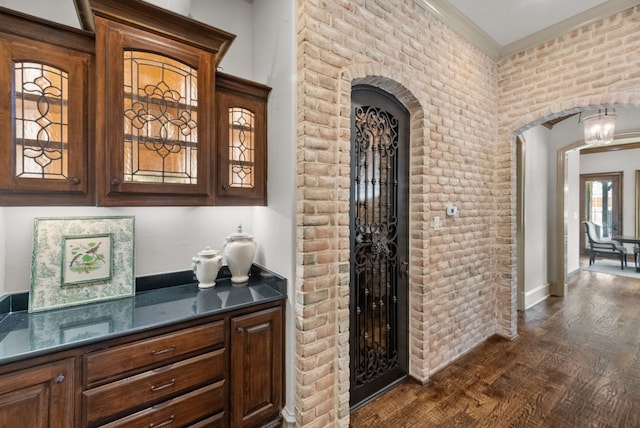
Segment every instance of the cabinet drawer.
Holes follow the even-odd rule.
[[[130,377],[85,391],[83,395],[85,419],[87,423],[92,424],[111,416],[120,414],[129,410],[156,403],[171,396],[209,382],[224,378],[225,370],[225,350],[221,349],[212,352],[152,370]]]
[[[85,356],[86,386],[99,381],[115,377],[123,373],[166,361],[181,355],[185,355],[201,349],[224,345],[224,321],[212,323],[160,336],[152,339],[144,340],[89,354]]]
[[[186,426],[200,420],[192,427],[224,427],[225,417],[223,405],[224,401],[224,380],[215,384],[204,387],[184,395],[107,424],[102,427],[125,427],[129,428],[168,427]]]

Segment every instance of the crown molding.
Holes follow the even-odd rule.
[[[446,0],[418,0],[417,3],[423,6],[454,31],[491,58],[497,60],[502,47],[482,29],[469,19],[450,3]]]
[[[483,30],[463,14],[447,0],[418,0],[417,3],[423,6],[454,31],[497,62],[516,53],[564,35],[578,28],[640,4],[639,0],[609,0],[602,4],[587,10],[581,13],[507,45],[501,46]]]
[[[639,0],[608,0],[608,1],[585,11],[579,14],[555,24],[531,35],[504,46],[499,50],[498,61],[516,53],[541,44],[545,42],[562,36],[574,30],[640,4]]]

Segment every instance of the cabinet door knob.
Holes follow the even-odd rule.
[[[117,178],[113,178],[111,181],[111,185],[113,186],[117,186],[121,184],[121,181]]]
[[[62,375],[58,375],[58,376],[54,378],[53,382],[57,384],[60,384],[64,382],[65,378],[66,377]]]
[[[229,186],[227,184],[223,184],[225,185],[222,185],[222,190],[226,192],[230,191],[229,190]]]
[[[73,177],[70,179],[70,183],[73,185],[77,185],[80,184],[80,179],[77,177]]]

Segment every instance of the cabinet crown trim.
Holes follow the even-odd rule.
[[[95,31],[95,16],[97,16],[147,31],[211,52],[215,55],[216,65],[221,61],[236,36],[230,33],[157,6],[138,0],[76,0],[83,27],[88,30]]]

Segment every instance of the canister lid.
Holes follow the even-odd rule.
[[[237,232],[231,234],[226,237],[227,241],[248,240],[253,240],[253,236],[247,233],[242,232],[242,228],[241,223],[237,228]]]
[[[206,257],[212,257],[218,255],[218,251],[211,249],[208,245],[205,249],[197,253],[199,255],[197,256]]]

